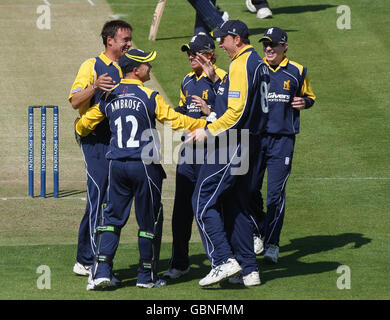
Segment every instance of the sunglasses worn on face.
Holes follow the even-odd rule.
[[[203,51],[203,50],[198,51],[188,50],[187,53],[188,56],[196,57],[196,54],[197,52],[201,54],[206,53],[207,53],[207,51]]]
[[[272,48],[274,48],[282,44],[278,43],[270,42],[263,42],[263,44],[264,48],[265,48],[269,46]]]

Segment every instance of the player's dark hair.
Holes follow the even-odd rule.
[[[241,38],[241,40],[244,44],[249,45],[250,44],[250,40],[248,39]]]
[[[241,40],[241,42],[247,45],[251,44],[250,43],[250,42],[249,38],[245,38],[240,36]],[[235,36],[237,35],[232,35],[233,38],[237,37]]]
[[[213,50],[213,54],[211,58],[210,57],[210,61],[213,63],[211,64],[215,64],[217,59],[217,56]]]
[[[109,37],[114,38],[116,34],[119,29],[128,29],[131,31],[133,30],[130,24],[125,21],[121,20],[110,20],[112,21],[107,21],[104,25],[101,32],[101,36],[105,47],[107,46],[107,38]]]

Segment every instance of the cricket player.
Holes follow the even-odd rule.
[[[145,87],[143,83],[150,79],[151,62],[156,58],[156,51],[147,52],[137,49],[131,49],[120,58],[119,63],[125,78],[109,93],[105,94],[101,101],[87,111],[76,124],[76,131],[82,136],[88,135],[103,119],[107,118],[112,136],[106,156],[109,162],[109,177],[107,193],[107,205],[104,210],[102,223],[98,228],[98,248],[90,279],[87,286],[87,290],[94,290],[112,286],[112,273],[113,261],[119,242],[121,230],[128,220],[132,203],[134,198],[137,223],[139,227],[138,240],[140,259],[138,270],[137,287],[150,288],[164,286],[166,282],[157,278],[157,271],[162,233],[163,213],[160,201],[161,197],[162,181],[165,177],[165,173],[160,163],[160,148],[155,124],[157,120],[161,122],[170,122],[170,126],[175,130],[179,129],[192,130],[206,126],[206,119],[195,119],[174,111],[157,92]]]
[[[193,7],[196,10],[196,14],[194,30],[194,35],[201,33],[206,33],[208,34],[217,27],[221,26],[223,22],[228,21],[229,17],[228,13],[220,11],[219,7],[216,6],[216,0],[187,0]]]
[[[278,260],[280,236],[285,215],[286,201],[286,184],[291,172],[294,149],[296,137],[300,130],[300,111],[311,108],[316,99],[307,75],[307,68],[287,58],[286,53],[288,48],[287,33],[278,27],[267,28],[259,42],[263,43],[264,61],[270,72],[270,88],[268,96],[269,110],[269,117],[262,143],[265,149],[263,163],[267,171],[267,210],[264,223],[264,243],[265,249],[264,260],[276,264]]]
[[[246,5],[249,11],[253,13],[256,13],[257,18],[261,19],[272,18],[272,12],[269,7],[268,1],[266,0],[246,0]]]
[[[81,138],[80,144],[85,163],[87,182],[87,202],[85,212],[79,227],[76,262],[73,268],[73,272],[79,275],[88,276],[91,268],[96,250],[96,234],[95,229],[98,224],[98,220],[101,215],[101,209],[106,194],[108,173],[108,162],[105,157],[110,139],[110,132],[107,121],[103,121],[88,135]],[[78,110],[80,116],[86,113],[89,108],[96,103],[103,92],[111,90],[122,79],[122,72],[117,63],[119,59],[132,45],[132,26],[123,20],[113,20],[105,23],[102,29],[101,34],[105,50],[99,56],[86,60],[80,67],[70,92],[69,101],[74,109]]]
[[[215,45],[213,40],[208,34],[200,33],[193,37],[189,43],[181,47],[182,51],[187,53],[189,62],[192,68],[192,72],[188,73],[184,78],[181,85],[179,106],[175,110],[194,118],[200,118],[208,115],[208,121],[216,120],[216,111],[214,107],[218,86],[216,83],[221,81],[225,77],[227,73],[215,65]],[[195,144],[184,144],[179,155],[179,163],[176,169],[176,177],[175,194],[172,218],[172,254],[168,271],[164,273],[164,277],[177,278],[189,272],[190,268],[189,253],[189,243],[192,231],[192,224],[194,215],[192,209],[191,200],[195,185],[201,165],[204,161],[204,154],[206,146],[197,149]],[[217,79],[210,79],[203,71],[202,65],[197,61],[197,54],[211,61],[213,70],[216,75]],[[200,107],[203,102],[206,106],[205,111]]]
[[[216,160],[215,165],[207,164],[201,168],[192,200],[193,208],[198,225],[206,241],[205,249],[212,263],[212,268],[209,274],[199,281],[200,286],[208,286],[217,283],[242,271],[243,281],[246,286],[260,285],[260,278],[254,250],[253,235],[253,223],[248,207],[252,193],[256,188],[259,171],[260,136],[265,126],[268,111],[267,98],[267,90],[269,82],[268,70],[262,60],[250,44],[249,39],[249,32],[246,24],[239,20],[229,20],[214,32],[213,36],[220,39],[219,47],[225,50],[232,61],[229,70],[227,110],[222,116],[205,128],[198,129],[190,133],[189,137],[199,142],[216,138],[216,148],[212,155]],[[220,158],[226,155],[226,163]],[[223,203],[223,213],[220,211]]]

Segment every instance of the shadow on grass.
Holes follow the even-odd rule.
[[[277,8],[271,8],[273,15],[284,14],[296,14],[308,12],[313,12],[325,10],[329,8],[336,7],[336,5],[324,4],[320,4],[322,5],[307,5],[289,6]]]
[[[306,5],[292,6],[288,6],[277,8],[271,8],[273,15],[286,14],[298,14],[308,12],[315,12],[325,10],[331,8],[336,7],[336,5],[322,4],[320,5]],[[263,35],[265,31],[268,27],[266,28],[249,28],[249,35]],[[157,41],[171,40],[180,39],[187,39],[192,37],[192,35],[187,36],[183,36],[165,37],[157,37]],[[288,33],[298,31],[296,30],[292,30],[284,29]],[[270,23],[267,24],[273,25],[272,20],[266,20]]]
[[[194,280],[199,280],[205,276],[210,270],[210,264],[205,254],[198,254],[190,256],[191,269],[189,273],[183,276],[178,279],[167,279],[168,284],[175,284],[193,281]],[[129,268],[125,269],[114,270],[114,275],[122,281],[121,287],[134,286],[136,285],[137,275],[137,271],[138,265],[130,265]],[[166,271],[169,265],[169,259],[160,259],[159,264],[159,275],[162,279],[162,274]]]
[[[62,198],[77,195],[81,194],[86,193],[86,190],[60,190],[58,196],[60,198]],[[52,192],[48,193],[46,195],[47,198],[51,198],[54,197],[54,193]]]
[[[308,12],[313,12],[325,10],[329,8],[336,7],[335,5],[331,5],[326,4],[322,5],[317,5],[295,6],[289,6],[277,8],[271,8],[273,15],[284,14],[296,14]],[[251,36],[256,35],[263,35],[266,30],[270,27],[276,24],[271,21],[273,20],[267,20],[268,24],[267,23],[267,27],[255,28],[249,28],[249,33]],[[288,34],[292,32],[295,32],[299,30],[288,29],[284,29]]]
[[[291,240],[290,244],[280,247],[280,251],[281,255],[277,264],[265,264],[262,258],[260,262],[260,272],[264,274],[261,277],[263,283],[279,278],[321,273],[331,271],[336,271],[337,269],[342,263],[335,261],[303,262],[299,260],[303,257],[343,247],[350,244],[354,244],[351,249],[357,249],[371,242],[372,239],[364,237],[363,234],[357,233],[345,233],[337,235],[326,235],[310,236]],[[284,252],[293,251],[291,254],[285,255]]]
[[[350,244],[354,244],[351,249],[357,249],[371,242],[372,239],[364,237],[361,233],[344,233],[337,235],[327,235],[309,236],[290,240],[290,244],[280,247],[280,257],[277,264],[265,264],[262,257],[258,258],[262,285],[274,279],[312,274],[318,274],[331,271],[335,271],[342,263],[336,261],[302,262],[300,259],[307,256],[321,253],[343,247]],[[190,256],[191,269],[189,273],[177,279],[167,279],[169,285],[189,282],[203,278],[210,270],[210,263],[205,254],[196,254]],[[125,269],[114,270],[114,275],[122,281],[121,287],[136,286],[137,272],[138,265],[134,264]],[[204,289],[209,290],[232,289],[247,289],[246,287],[223,281],[219,285],[209,287]],[[161,259],[159,263],[159,276],[162,277],[162,275],[167,269],[169,265],[169,259]],[[284,253],[291,251],[293,252],[287,255]]]

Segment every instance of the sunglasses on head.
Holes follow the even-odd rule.
[[[280,45],[280,43],[268,42],[263,42],[263,46],[266,47],[270,46],[271,48],[278,47],[276,46]]]

